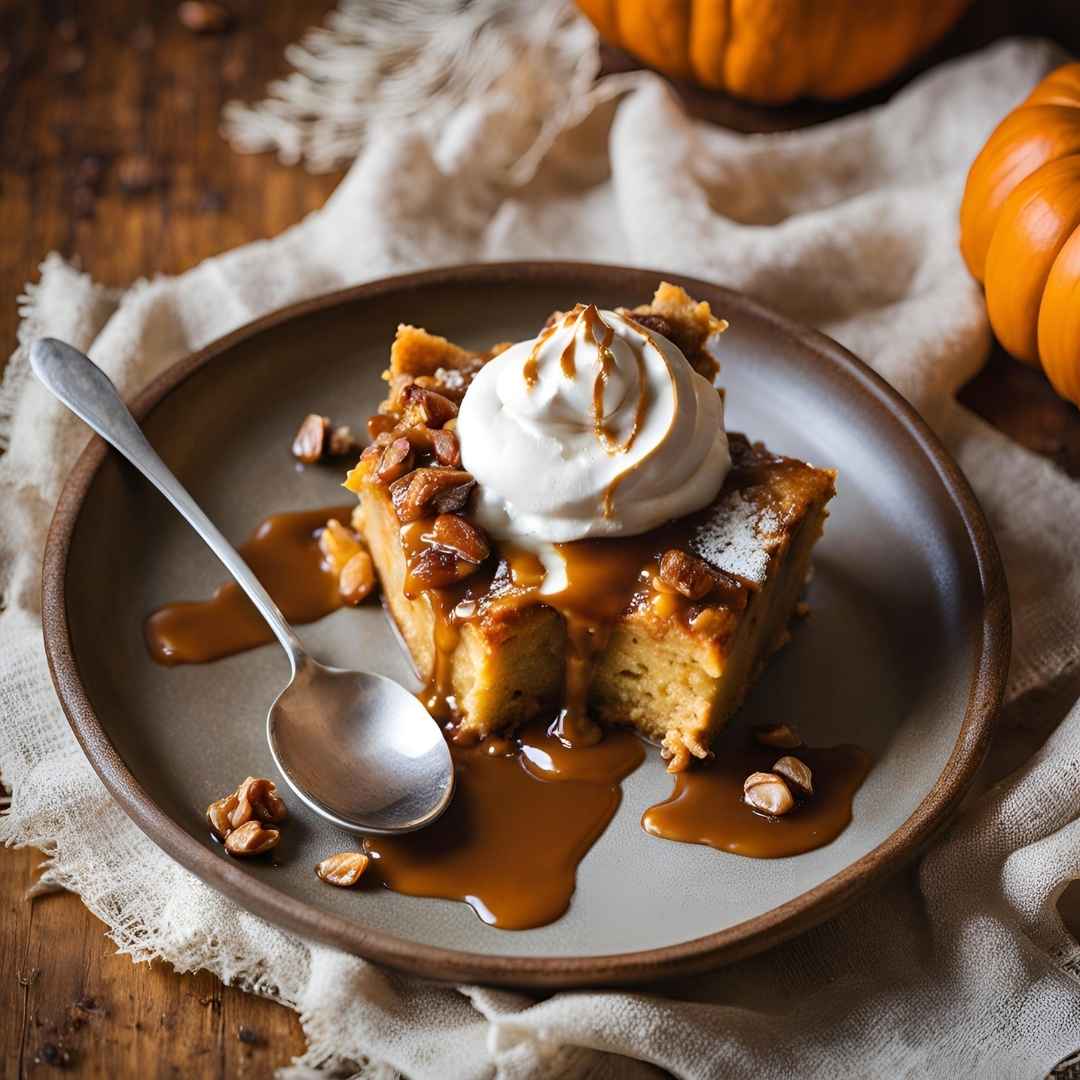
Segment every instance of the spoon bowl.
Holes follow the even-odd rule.
[[[267,734],[274,761],[289,786],[312,810],[339,827],[358,832],[384,835],[414,831],[434,821],[447,808],[453,792],[454,771],[449,749],[436,722],[417,699],[402,686],[380,675],[325,667],[310,657],[259,580],[152,448],[109,379],[97,365],[74,347],[51,338],[34,342],[29,355],[34,374],[66,406],[108,442],[154,484],[214,552],[263,617],[288,655],[293,678],[269,710]]]
[[[269,710],[267,721],[269,748],[280,771],[297,796],[317,813],[342,828],[377,834],[391,834],[417,830],[437,818],[447,807],[453,792],[453,764],[446,741],[419,700],[397,683],[383,676],[327,667],[308,657]]]

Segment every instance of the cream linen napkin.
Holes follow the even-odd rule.
[[[692,274],[739,288],[838,337],[898,387],[938,428],[974,484],[1002,546],[1013,595],[1016,645],[1003,724],[977,796],[924,860],[825,925],[755,959],[649,992],[578,992],[538,999],[512,992],[430,986],[289,935],[244,912],[175,865],[137,830],[101,787],[70,734],[52,691],[40,641],[37,570],[51,507],[87,432],[26,377],[25,354],[16,354],[3,392],[9,448],[0,462],[0,570],[6,607],[0,619],[0,770],[14,794],[0,837],[48,851],[47,881],[77,891],[133,958],[163,957],[180,969],[202,967],[298,1010],[311,1047],[291,1076],[319,1066],[422,1077],[657,1075],[656,1065],[686,1077],[980,1076],[1040,1077],[1080,1044],[1080,951],[1056,915],[1055,900],[1080,867],[1080,489],[1046,463],[1016,447],[953,402],[954,391],[982,364],[990,340],[982,300],[956,252],[957,206],[967,166],[994,124],[1060,58],[1049,45],[1007,42],[927,74],[883,107],[799,133],[745,137],[693,123],[659,79],[646,73],[578,89],[526,167],[509,172],[542,129],[526,98],[495,92],[459,109],[437,134],[415,123],[382,126],[324,209],[282,235],[207,261],[184,275],[109,294],[53,254],[26,296],[21,342],[52,333],[87,350],[130,395],[171,362],[269,309],[330,289],[397,271],[468,260],[547,256],[625,262]],[[542,65],[526,73],[540,86],[547,75]]]

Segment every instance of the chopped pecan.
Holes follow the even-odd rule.
[[[358,535],[335,519],[329,519],[319,536],[318,542],[320,550],[332,570],[340,575],[345,566],[362,548]]]
[[[407,428],[403,420],[395,429],[394,433],[395,437],[404,437],[414,450],[423,452],[432,451],[434,432],[424,424],[416,424]]]
[[[753,729],[754,738],[760,744],[774,748],[791,749],[803,746],[803,741],[797,730],[792,725],[785,723],[776,723],[765,725],[756,725]]]
[[[457,436],[454,431],[444,428],[432,432],[432,448],[436,461],[442,465],[455,468],[461,464],[460,448]]]
[[[231,855],[239,857],[261,854],[276,846],[280,837],[280,831],[276,829],[266,829],[258,820],[249,820],[244,824],[230,832],[224,842],[225,849]]]
[[[483,562],[490,553],[490,546],[483,532],[476,526],[462,517],[455,514],[441,514],[435,519],[430,535],[430,541],[434,546],[451,551],[461,558],[476,564]]]
[[[791,811],[794,807],[794,800],[789,789],[781,776],[771,772],[754,772],[748,776],[744,782],[744,801],[755,809],[771,816],[781,816]]]
[[[393,415],[382,413],[378,413],[371,416],[367,421],[367,427],[369,438],[373,441],[383,434],[388,433],[394,428],[397,422],[397,418]]]
[[[234,830],[239,828],[254,818],[260,821],[277,823],[283,821],[287,816],[287,808],[278,794],[274,782],[266,778],[247,777],[236,791],[237,805],[230,815],[230,822]]]
[[[230,816],[236,808],[238,801],[237,794],[234,792],[208,805],[206,813],[207,819],[212,831],[220,840],[224,840],[233,829],[230,819]]]
[[[345,603],[354,606],[362,602],[374,588],[376,581],[372,558],[366,550],[361,549],[344,565],[339,577],[339,591]]]
[[[467,578],[477,570],[478,564],[459,557],[456,552],[440,548],[430,547],[423,550],[410,564],[408,571],[408,582],[423,589],[432,589],[445,588]]]
[[[783,777],[796,792],[805,798],[813,795],[812,773],[809,767],[801,760],[792,756],[783,756],[773,766],[773,772]]]
[[[402,399],[404,403],[402,422],[409,426],[422,425],[434,429],[442,427],[447,421],[457,416],[458,408],[456,404],[442,394],[413,382],[404,388]]]
[[[328,434],[331,426],[330,421],[327,417],[309,413],[303,420],[294,437],[291,449],[294,457],[306,464],[313,464],[321,460],[324,456]]]
[[[676,333],[670,321],[665,316],[657,314],[628,312],[630,318],[644,328],[659,334],[671,341],[675,341]]]
[[[380,459],[385,448],[394,440],[394,436],[389,432],[382,432],[376,436],[372,442],[361,452],[360,461],[367,461],[376,462]]]
[[[362,445],[348,425],[339,425],[332,428],[325,445],[325,453],[331,457],[344,457],[361,451]]]
[[[325,882],[341,887],[350,887],[356,884],[367,869],[370,861],[369,856],[358,852],[342,852],[330,856],[320,862],[316,867],[316,875]]]
[[[383,483],[388,484],[392,483],[411,471],[415,460],[411,443],[406,437],[399,437],[390,442],[383,451],[375,472],[376,478]]]
[[[711,569],[701,560],[679,549],[670,549],[661,556],[659,567],[659,580],[693,601],[700,599],[712,591],[716,584],[716,579]]]
[[[442,513],[454,513],[464,508],[475,482],[471,474],[465,471],[438,467],[425,467],[417,469],[392,483],[389,489],[393,505],[398,518],[403,524]]]

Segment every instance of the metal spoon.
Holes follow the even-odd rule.
[[[448,748],[438,726],[416,698],[398,683],[379,675],[326,667],[312,659],[257,578],[153,450],[107,376],[84,354],[57,339],[36,340],[29,355],[35,376],[64,404],[121,453],[155,485],[204,540],[256,606],[288,655],[292,674],[289,684],[272,705],[267,716],[267,737],[275,763],[290,787],[310,808],[339,827],[359,832],[390,834],[413,831],[433,822],[446,808],[453,792],[454,772]]]

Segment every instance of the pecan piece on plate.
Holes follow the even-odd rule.
[[[349,560],[342,569],[339,576],[339,591],[345,603],[354,606],[359,604],[370,594],[376,583],[373,561],[366,550],[360,549]]]
[[[756,725],[753,729],[753,736],[758,743],[769,747],[785,749],[793,749],[803,746],[803,740],[794,726],[790,724],[781,722],[767,725]]]
[[[224,844],[226,851],[231,855],[239,857],[261,854],[276,846],[280,838],[280,831],[276,829],[267,829],[258,820],[251,820],[233,830],[226,838]]]
[[[331,426],[329,418],[316,414],[309,414],[302,421],[294,437],[291,448],[294,458],[306,464],[313,464],[322,460]]]
[[[794,799],[787,785],[782,777],[773,772],[754,772],[748,776],[744,782],[744,801],[754,809],[775,817],[781,816],[791,811],[794,807]]]
[[[333,885],[346,888],[355,885],[367,869],[370,861],[367,855],[357,852],[342,852],[330,856],[320,862],[316,867],[316,874],[323,881]]]
[[[464,508],[475,482],[471,474],[465,471],[438,467],[421,467],[391,483],[389,491],[398,520],[404,524],[441,513],[454,513]]]
[[[337,458],[357,453],[363,449],[362,444],[348,425],[339,425],[332,428],[326,441],[324,449],[327,456]]]
[[[813,794],[812,773],[809,767],[801,760],[793,756],[786,755],[777,760],[773,766],[772,771],[783,777],[790,787],[794,788],[796,793],[804,797],[809,797]]]
[[[266,778],[248,777],[236,790],[237,805],[230,816],[232,827],[236,830],[249,821],[255,819],[265,822],[279,823],[287,818],[287,808],[278,793],[274,782]]]
[[[330,568],[339,575],[347,563],[363,549],[358,534],[334,518],[327,520],[326,525],[319,535],[318,545]]]
[[[207,809],[206,814],[211,830],[218,839],[225,840],[233,828],[230,818],[238,803],[237,794],[234,792],[210,804]]]
[[[700,559],[679,549],[670,549],[662,555],[659,565],[659,581],[692,600],[701,599],[714,589],[716,585],[715,575],[708,565]]]

